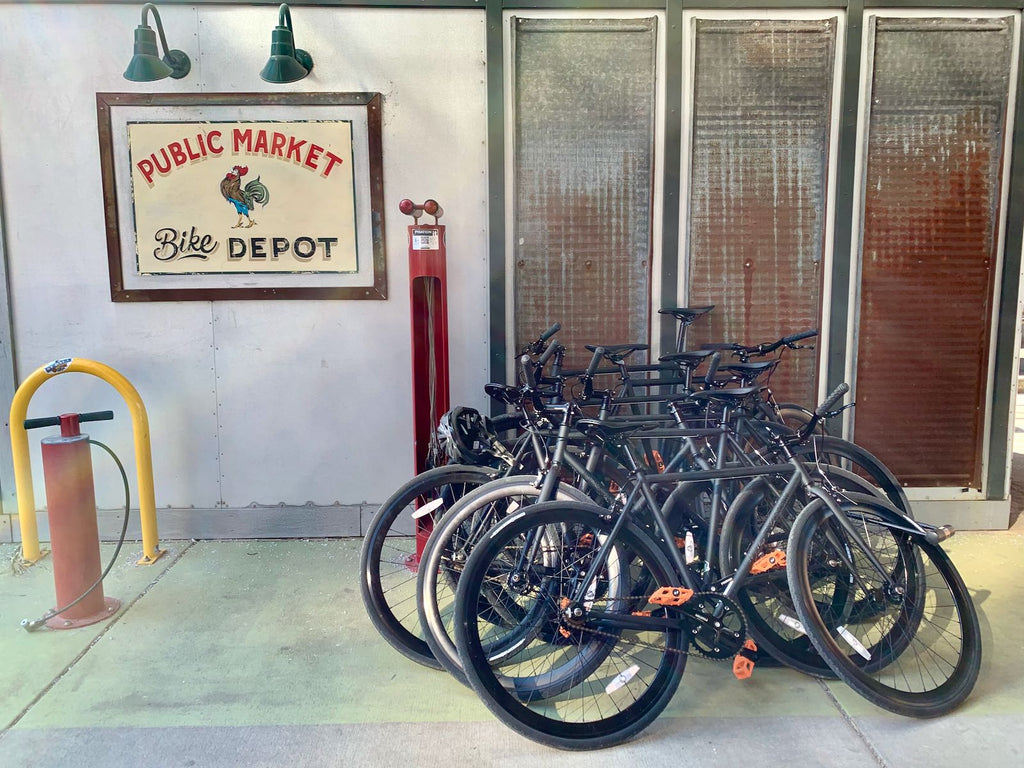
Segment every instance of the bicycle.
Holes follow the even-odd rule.
[[[710,583],[702,582],[681,557],[668,524],[655,503],[645,471],[632,461],[637,486],[618,515],[595,505],[550,501],[506,518],[473,550],[459,581],[456,604],[456,641],[468,680],[490,709],[508,725],[531,738],[559,748],[580,749],[609,746],[640,732],[664,707],[678,686],[691,644],[701,653],[718,658],[743,658],[746,630],[742,610],[731,600],[751,574],[782,573],[778,563],[764,563],[752,546],[735,572]],[[763,475],[788,476],[787,485],[757,537],[766,537],[799,491],[818,499],[830,510],[839,508],[830,491],[816,485],[799,458],[791,457],[786,464],[718,469],[690,474],[690,479],[731,479]],[[479,596],[484,589],[517,603],[522,622],[508,629],[478,615]],[[579,423],[610,448],[630,450],[619,438],[632,428]],[[653,521],[656,540],[632,523],[642,507]],[[846,389],[839,389],[814,412],[822,419]],[[679,473],[668,473],[652,481],[675,482],[684,479]],[[725,391],[707,395],[728,401]],[[500,656],[489,653],[494,647],[506,647]],[[517,637],[514,645],[506,646],[507,634]],[[811,430],[805,427],[799,439],[807,440]],[[920,531],[938,530],[914,523]]]

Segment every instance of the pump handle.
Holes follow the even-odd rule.
[[[27,430],[52,426],[60,426],[61,422],[60,416],[53,416],[24,420],[24,428]],[[112,420],[114,417],[113,411],[109,410],[104,411],[80,413],[78,416],[79,423],[83,422],[107,420]]]

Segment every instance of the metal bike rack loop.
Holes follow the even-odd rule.
[[[158,539],[149,426],[147,414],[140,396],[133,386],[121,373],[104,364],[83,358],[63,358],[44,365],[28,376],[15,393],[10,410],[10,430],[23,559],[30,564],[42,557],[40,549],[27,432],[24,427],[29,401],[42,384],[60,374],[71,372],[85,373],[98,377],[114,387],[124,400],[130,411],[132,418],[143,547],[143,557],[136,562],[141,565],[154,564],[165,552],[158,547]]]

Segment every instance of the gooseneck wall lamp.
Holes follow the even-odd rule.
[[[275,83],[285,83],[297,81],[307,76],[313,67],[313,60],[308,52],[295,48],[290,10],[287,4],[281,4],[279,10],[278,24],[272,32],[271,54],[267,63],[261,71],[260,76],[264,81]]]
[[[132,59],[124,73],[124,77],[130,81],[143,82],[159,80],[169,76],[176,79],[184,78],[190,71],[191,63],[187,54],[180,50],[169,50],[158,11],[152,3],[146,3],[142,9],[141,24],[135,29],[134,54]],[[157,48],[156,34],[147,23],[147,15],[151,10],[154,17],[164,56],[160,59]]]

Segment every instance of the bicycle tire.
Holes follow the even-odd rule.
[[[932,718],[951,712],[970,695],[979,674],[982,653],[980,626],[974,605],[959,573],[941,547],[928,543],[921,535],[913,533],[903,515],[878,498],[865,497],[842,504],[840,511],[859,534],[854,538],[822,501],[812,503],[799,514],[791,532],[788,552],[790,589],[800,618],[817,650],[835,673],[855,691],[881,708],[909,717]],[[815,586],[834,580],[837,573],[855,589],[858,600],[846,602],[844,615],[830,616]],[[867,562],[866,547],[883,566],[884,575]],[[816,574],[832,570],[832,579],[819,579]]]
[[[435,659],[461,683],[468,685],[454,639],[453,618],[456,588],[462,568],[478,540],[505,517],[535,501],[541,493],[536,476],[511,476],[494,480],[467,493],[451,508],[431,534],[422,555],[416,586],[419,620],[426,641]],[[590,501],[586,494],[562,482],[557,490],[558,500]]]
[[[623,742],[639,733],[661,713],[678,687],[685,666],[689,635],[680,621],[667,628],[609,631],[608,617],[631,617],[635,609],[652,609],[652,615],[678,620],[678,609],[650,605],[646,596],[617,596],[602,586],[584,600],[583,615],[569,624],[562,614],[576,578],[588,567],[588,558],[610,532],[614,521],[600,506],[570,502],[547,502],[503,520],[474,550],[459,581],[456,605],[456,641],[468,681],[492,713],[517,732],[540,743],[567,750],[603,748]],[[545,623],[576,640],[559,646],[536,639],[497,665],[489,659],[481,633],[492,629],[477,618],[478,594],[486,581],[511,586],[516,575],[529,588],[518,590],[533,622]],[[612,549],[618,573],[627,573],[630,583],[645,583],[645,588],[672,585],[675,578],[666,556],[640,531],[628,525],[620,530]],[[547,536],[548,549],[539,553],[524,574],[509,566],[534,536]],[[565,684],[555,696],[536,697],[537,681],[555,669]],[[596,644],[601,652],[598,663],[594,652],[579,661],[572,655]],[[604,609],[605,623],[599,625],[595,608]],[[567,668],[579,671],[573,678]]]
[[[416,528],[420,527],[406,514],[440,498],[444,499],[443,506],[430,513],[431,525],[459,498],[470,490],[494,479],[498,471],[490,468],[466,465],[446,465],[421,473],[404,484],[381,505],[368,524],[360,554],[360,591],[367,614],[375,628],[389,644],[409,659],[428,667],[440,669],[441,665],[434,659],[420,626],[415,600],[415,582],[419,565],[417,553]]]

